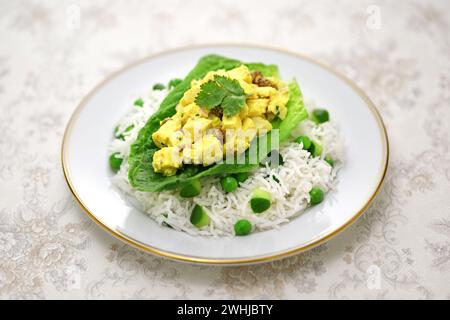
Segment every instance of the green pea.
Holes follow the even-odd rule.
[[[311,145],[308,151],[315,157],[320,156],[322,154],[323,148],[319,143],[311,141]]]
[[[180,190],[180,196],[184,198],[191,198],[197,196],[201,193],[201,184],[199,180],[195,180],[193,181],[192,181],[183,186]]]
[[[303,144],[303,148],[304,150],[308,150],[311,146],[312,141],[311,141],[309,137],[305,136],[298,136],[294,141],[300,144],[301,143]]]
[[[270,208],[272,200],[270,193],[262,189],[258,188],[253,191],[250,201],[250,208],[251,206],[253,212],[257,214],[261,213],[265,211]]]
[[[117,156],[121,153],[117,152],[115,153],[113,153],[109,158],[109,163],[111,168],[114,172],[118,172],[122,164],[123,160],[123,158]]]
[[[331,167],[334,167],[334,160],[328,155],[326,155],[324,159]]]
[[[314,109],[312,113],[312,117],[313,121],[317,123],[317,124],[322,123],[329,121],[329,114],[327,110],[323,109]]]
[[[139,107],[143,107],[144,103],[144,100],[142,98],[138,98],[140,99],[137,99],[134,103],[135,106]]]
[[[192,224],[198,228],[201,228],[208,225],[210,222],[210,218],[205,209],[201,206],[197,204],[196,204],[191,214],[190,221]]]
[[[235,223],[234,228],[235,234],[238,236],[242,236],[247,235],[251,232],[252,228],[252,226],[251,222],[245,219],[241,219]]]
[[[220,182],[223,190],[226,192],[232,192],[237,189],[238,185],[238,182],[236,178],[230,176],[222,178]]]
[[[316,205],[322,202],[324,198],[324,193],[322,189],[318,187],[315,187],[311,189],[309,193],[310,197],[310,201],[311,205]]]
[[[240,183],[243,183],[244,182],[248,179],[249,175],[247,172],[240,172],[242,173],[237,173],[232,176]]]
[[[163,90],[165,89],[165,85],[161,83],[157,83],[151,88],[154,90]]]
[[[182,82],[182,80],[177,78],[170,80],[168,84],[168,86],[169,90],[175,87]]]

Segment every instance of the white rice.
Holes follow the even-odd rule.
[[[109,149],[110,153],[119,152],[124,159],[121,169],[112,179],[113,184],[126,194],[137,200],[141,210],[145,212],[159,224],[169,225],[174,229],[184,231],[193,235],[216,236],[234,236],[234,225],[237,220],[244,218],[250,221],[253,226],[253,232],[276,228],[302,213],[308,207],[310,199],[309,192],[312,187],[318,186],[326,192],[335,187],[337,169],[342,163],[342,143],[336,124],[331,121],[318,125],[309,120],[303,121],[292,133],[293,137],[304,134],[319,142],[323,145],[323,155],[328,154],[334,159],[335,165],[333,169],[324,160],[318,157],[311,157],[310,153],[302,149],[302,145],[292,142],[281,145],[280,152],[284,160],[284,165],[274,168],[264,167],[257,170],[233,193],[224,193],[221,189],[218,178],[208,178],[202,180],[202,190],[200,195],[192,199],[181,198],[176,191],[168,191],[152,193],[141,192],[132,189],[128,181],[128,168],[127,159],[131,145],[135,140],[139,131],[145,124],[150,115],[158,109],[160,103],[168,92],[164,91],[151,91],[147,97],[143,97],[144,104],[142,108],[136,106],[119,122],[119,133],[134,124],[133,129],[124,134],[125,140],[113,139]],[[270,192],[274,201],[271,207],[263,213],[258,215],[254,214],[248,204],[252,191],[257,188],[262,188]],[[190,223],[190,214],[195,204],[199,204],[205,207],[211,219],[209,226],[199,229]],[[314,102],[306,101],[307,109],[315,108]]]

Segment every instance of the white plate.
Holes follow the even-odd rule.
[[[185,48],[162,53],[145,59],[129,66],[108,78],[91,92],[81,103],[73,115],[67,127],[62,146],[62,163],[65,176],[71,190],[83,209],[99,224],[118,238],[149,252],[177,260],[208,264],[236,264],[260,262],[283,257],[309,249],[329,239],[341,231],[360,216],[373,199],[380,187],[386,172],[388,160],[388,142],[385,128],[375,107],[365,94],[351,82],[334,71],[304,56],[280,50],[242,45],[216,45],[212,46]],[[339,181],[337,190],[330,193],[322,204],[311,208],[297,218],[276,230],[255,233],[246,237],[224,238],[210,238],[196,237],[168,228],[160,227],[151,219],[127,202],[111,184],[107,150],[114,126],[139,94],[147,91],[152,84],[184,77],[202,55],[214,53],[249,62],[261,62],[278,65],[283,79],[297,78],[305,97],[313,98],[321,106],[326,107],[339,126],[345,141],[345,164],[338,176]]]

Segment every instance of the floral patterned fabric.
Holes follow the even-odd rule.
[[[404,298],[425,299],[450,298],[450,97],[450,1],[440,1],[331,1],[112,1],[0,1],[0,262],[0,299],[43,298],[170,298],[308,298],[335,299],[356,298],[379,299]],[[191,266],[148,255],[124,244],[107,234],[88,218],[76,204],[67,187],[60,166],[60,143],[66,123],[81,98],[96,84],[113,71],[146,55],[174,47],[214,42],[246,42],[266,44],[304,53],[317,58],[344,73],[362,87],[378,107],[386,123],[391,143],[391,163],[386,180],[378,197],[366,214],[344,232],[326,244],[300,255],[267,264],[241,267],[213,267]]]

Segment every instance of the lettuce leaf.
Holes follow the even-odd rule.
[[[276,65],[267,65],[260,63],[245,63],[245,64],[249,69],[251,71],[259,71],[266,77],[279,77],[279,73],[278,68]]]
[[[209,176],[251,171],[258,168],[258,164],[248,164],[248,151],[242,155],[247,158],[244,164],[231,164],[219,163],[206,167],[195,165],[188,165],[179,170],[176,175],[167,177],[155,172],[152,166],[153,154],[159,149],[154,143],[150,136],[160,127],[160,121],[175,114],[177,105],[185,91],[189,89],[192,79],[202,79],[209,71],[223,69],[227,70],[235,68],[242,64],[240,61],[216,55],[208,55],[200,59],[198,63],[182,82],[173,89],[162,102],[158,111],[151,116],[144,127],[140,131],[136,141],[132,144],[128,161],[129,167],[128,176],[131,186],[137,190],[145,192],[155,192],[177,188],[193,180]],[[273,124],[279,131],[280,144],[289,137],[291,131],[297,126],[299,122],[307,118],[307,112],[304,106],[301,92],[295,79],[289,85],[290,99],[287,105],[288,112],[285,119]],[[266,76],[278,76],[278,68],[274,65],[266,65],[259,63],[246,64],[252,71],[256,70],[260,71]],[[270,131],[268,137],[268,145],[270,145]]]
[[[303,96],[298,84],[295,79],[289,83],[289,88],[290,98],[287,104],[287,108],[288,110],[285,119],[281,121],[278,126],[280,143],[288,139],[293,129],[295,129],[301,121],[305,120],[308,116],[308,113],[304,105]]]

